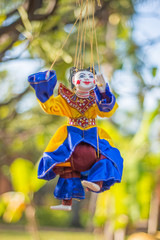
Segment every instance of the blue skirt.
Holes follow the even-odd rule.
[[[106,139],[102,139],[98,137],[98,147],[101,154],[107,158],[102,159],[94,164],[89,171],[81,172],[81,179],[77,178],[73,178],[67,179],[59,178],[54,194],[56,198],[63,199],[77,198],[82,199],[84,198],[84,191],[80,181],[84,179],[92,182],[103,181],[103,185],[100,191],[101,192],[109,189],[111,185],[117,182],[121,182],[123,167],[123,160],[118,149],[114,147],[112,147]],[[55,151],[51,152],[44,152],[43,156],[40,161],[38,169],[38,178],[48,180],[54,179],[56,175],[53,171],[53,167],[57,165],[56,164],[64,162],[68,160],[72,154],[76,146],[81,142],[85,142],[91,145],[97,150],[97,128],[95,127],[91,128],[87,130],[82,130],[78,128],[71,126],[67,126],[67,133],[68,131],[67,137],[64,141]]]

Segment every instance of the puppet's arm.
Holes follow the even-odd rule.
[[[108,117],[112,116],[118,107],[118,104],[116,103],[116,99],[112,92],[110,91],[108,83],[106,83],[102,75],[101,75],[99,79],[98,77],[96,82],[97,84],[94,90],[95,91],[97,107],[97,114],[101,117]]]
[[[40,72],[29,76],[28,79],[28,80],[30,84],[34,89],[38,100],[43,110],[48,113],[51,114],[63,116],[68,116],[69,114],[69,110],[64,102],[64,101],[60,95],[56,97],[53,96],[53,91],[57,82],[57,79],[55,71],[47,71],[43,72]],[[64,108],[65,105],[65,110]]]

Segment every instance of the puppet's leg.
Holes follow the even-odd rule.
[[[84,180],[82,181],[82,185],[88,189],[89,190],[96,191],[94,192],[99,192],[102,186],[103,182],[102,181],[92,182]]]
[[[95,178],[92,182],[92,179],[87,180],[83,180],[82,183],[83,186],[87,188],[87,190],[90,190],[96,192],[100,192],[102,188],[103,184],[103,181],[98,177],[95,181]],[[92,168],[95,164],[96,163],[105,158],[101,153],[99,158],[96,158],[95,162],[94,163],[91,168],[92,170]],[[99,169],[96,170],[99,172]],[[97,174],[96,171],[95,174]]]
[[[119,170],[114,163],[107,158],[100,159],[102,160],[96,162],[89,171],[89,172],[88,176],[87,181],[91,182],[96,183],[102,182],[102,185],[99,191],[100,192],[102,192],[106,190],[109,190],[112,185],[121,181],[121,178]]]
[[[70,211],[72,208],[72,198],[84,199],[85,198],[84,194],[84,190],[81,183],[80,177],[80,173],[76,171],[73,171],[72,168],[66,167],[62,168],[55,168],[54,171],[55,173],[60,175],[57,185],[54,192],[54,196],[57,198],[62,200],[62,202],[61,204],[56,206],[52,206],[51,209],[56,210],[63,210]]]

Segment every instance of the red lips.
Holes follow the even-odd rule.
[[[90,82],[86,81],[82,82],[86,84],[86,85],[90,84]]]
[[[89,81],[83,81],[84,84],[88,85],[92,82]],[[78,79],[76,83],[77,84],[79,85],[81,82],[82,81]],[[95,84],[95,79],[93,83]]]

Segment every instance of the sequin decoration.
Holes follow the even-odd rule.
[[[95,102],[95,95],[94,90],[91,90],[90,92],[90,96],[87,98],[80,98],[76,96],[76,94],[71,91],[66,87],[62,84],[60,83],[58,92],[66,101],[72,108],[74,108],[82,114],[84,114]]]

